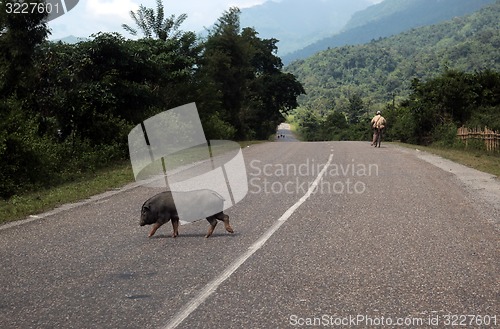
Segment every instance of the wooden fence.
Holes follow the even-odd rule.
[[[468,145],[470,140],[480,140],[484,141],[485,145],[487,151],[492,152],[500,152],[500,133],[489,129],[485,126],[484,130],[480,128],[473,128],[473,129],[465,127],[458,128],[457,136],[464,142],[466,146]]]

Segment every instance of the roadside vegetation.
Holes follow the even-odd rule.
[[[451,70],[447,70],[440,76],[424,81],[417,79],[413,79],[409,96],[399,102],[389,103],[382,108],[382,112],[388,123],[384,136],[384,140],[424,145],[434,144],[441,147],[465,148],[464,144],[457,139],[457,129],[462,126],[471,127],[487,127],[493,130],[500,131],[500,72],[488,70],[472,73],[468,73]],[[299,132],[305,140],[313,141],[328,140],[370,140],[371,131],[370,126],[371,117],[376,113],[364,114],[366,106],[362,98],[355,95],[350,98],[346,106],[347,112],[331,111],[326,115],[322,116],[316,112],[300,108],[288,119],[297,127]],[[470,144],[469,148],[483,149],[484,145],[479,142]],[[357,113],[361,115],[353,116],[348,114]]]
[[[459,150],[484,149],[484,144],[479,141],[469,143],[468,147],[456,138],[458,127],[480,128],[500,131],[500,39],[498,17],[500,13],[500,0],[494,3],[469,16],[455,18],[440,24],[414,29],[392,37],[376,40],[363,45],[340,47],[321,52],[305,60],[299,60],[287,66],[286,70],[294,74],[303,82],[306,94],[299,97],[300,107],[293,112],[289,119],[303,139],[309,141],[336,140],[371,140],[370,119],[380,110],[388,122],[384,137],[384,141],[394,141]]]
[[[392,143],[392,144],[416,150],[416,149],[437,155],[442,157],[469,167],[484,172],[497,176],[500,180],[500,156],[486,152],[487,151],[476,149],[466,149],[468,150],[454,148],[434,146],[427,146],[398,143]]]
[[[126,185],[134,182],[134,176],[130,161],[124,160],[94,171],[83,172],[76,176],[71,180],[57,186],[41,189],[13,196],[8,199],[0,199],[0,225],[8,222],[26,218],[31,215],[36,215],[55,208],[61,205],[69,203],[77,202],[108,191],[122,188]],[[261,143],[266,141],[243,141],[238,143],[242,149]]]
[[[185,15],[165,17],[162,2],[158,0],[156,10],[141,6],[134,15],[137,27],[124,26],[125,30],[143,37],[137,40],[128,40],[118,33],[99,33],[87,40],[72,45],[46,41],[49,33],[43,14],[7,15],[5,9],[6,1],[0,2],[0,171],[0,223],[38,213],[64,203],[76,201],[129,183],[134,179],[128,160],[127,136],[132,128],[154,115],[191,102],[196,102],[207,139],[220,139],[244,141],[267,140],[275,133],[276,126],[288,116],[294,132],[304,141],[339,140],[371,140],[369,121],[376,110],[381,110],[388,121],[385,140],[434,146],[430,151],[498,176],[500,154],[485,152],[481,143],[470,143],[467,148],[456,137],[457,128],[462,125],[500,130],[500,76],[498,18],[500,2],[473,15],[359,46],[350,46],[332,49],[284,68],[280,58],[276,56],[278,39],[259,39],[257,30],[240,27],[240,10],[232,8],[221,16],[204,38],[181,30]]]
[[[299,97],[301,106],[287,118],[302,139],[308,141],[339,140],[371,140],[370,120],[379,109],[388,122],[383,140],[403,143],[409,147],[422,149],[485,172],[500,176],[500,151],[487,152],[483,140],[472,140],[466,145],[457,136],[458,127],[485,128],[500,131],[500,76],[498,18],[500,11],[500,0],[470,16],[456,18],[444,23],[412,30],[393,37],[373,41],[365,45],[341,47],[322,52],[310,58],[293,63],[286,69],[296,75],[304,84],[307,94]]]
[[[121,163],[116,163],[93,172],[85,172],[73,180],[52,187],[29,192],[13,196],[8,199],[0,199],[0,224],[16,220],[23,219],[31,215],[36,215],[64,204],[75,202],[86,199],[90,197],[116,188],[120,188],[129,183],[135,181],[130,163],[124,161]]]
[[[126,39],[118,33],[100,33],[76,44],[47,42],[49,31],[43,14],[33,13],[19,15],[6,13],[5,5],[15,0],[0,1],[0,158],[0,199],[5,201],[74,182],[128,160],[128,134],[132,128],[154,115],[179,106],[196,102],[207,140],[267,140],[287,113],[297,106],[297,96],[305,91],[292,74],[283,72],[281,59],[276,56],[277,40],[260,38],[254,29],[240,27],[240,10],[234,7],[223,13],[205,37],[199,37],[193,32],[182,31],[181,26],[186,16],[166,16],[161,0],[157,1],[156,9],[141,7],[133,15],[137,28],[124,25],[124,29],[141,37],[137,40]]]

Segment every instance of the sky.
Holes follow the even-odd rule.
[[[130,17],[130,11],[136,11],[141,4],[149,8],[156,8],[156,0],[80,0],[78,4],[70,11],[64,15],[49,22],[49,27],[52,33],[49,37],[50,40],[60,39],[72,35],[78,37],[86,38],[93,34],[100,32],[117,32],[126,37],[132,37],[122,28],[121,24],[127,24],[135,28],[135,25]],[[269,0],[163,0],[166,15],[175,14],[177,18],[180,14],[186,13],[188,17],[181,27],[182,30],[200,32],[214,24],[224,11],[233,6],[239,7],[241,9],[264,3]],[[381,2],[383,0],[369,0],[375,3]]]

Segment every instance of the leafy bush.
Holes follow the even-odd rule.
[[[469,150],[480,151],[486,151],[486,145],[484,141],[480,139],[469,139],[465,148],[465,149]]]
[[[259,138],[267,139],[284,119],[282,115],[297,107],[297,97],[305,91],[293,75],[282,72],[282,60],[276,56],[277,39],[261,39],[253,28],[240,29],[238,9],[234,8],[223,15],[205,40],[198,39],[194,32],[182,32],[170,24],[181,24],[183,19],[169,21],[150,34],[159,37],[134,40],[127,40],[118,33],[99,33],[90,40],[71,45],[44,41],[48,31],[43,15],[36,13],[6,18],[6,13],[0,11],[0,121],[0,198],[8,198],[25,191],[52,186],[128,157],[127,135],[134,126],[156,114],[192,102],[197,103],[201,120],[208,139]],[[163,10],[158,6],[157,14],[162,16]],[[151,16],[141,18],[147,21],[155,18]],[[20,38],[28,34],[30,38]],[[17,42],[26,39],[30,42]]]
[[[219,114],[220,113],[216,112],[203,122],[203,126],[207,140],[213,140],[218,139],[225,140],[229,140],[233,139],[236,133],[236,129],[233,126],[221,119]]]
[[[446,123],[435,128],[433,134],[433,138],[434,142],[433,145],[444,147],[452,147],[457,145],[457,126],[452,123]]]

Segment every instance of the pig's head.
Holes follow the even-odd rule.
[[[151,208],[149,204],[144,204],[142,207],[141,211],[140,226],[143,226],[152,224],[156,222],[156,219],[151,210]]]

